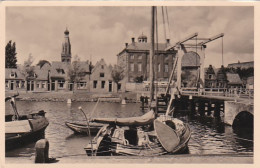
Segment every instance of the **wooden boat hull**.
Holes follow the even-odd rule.
[[[25,115],[21,116],[21,120],[11,121],[7,121],[5,124],[5,144],[6,150],[12,149],[16,147],[19,147],[25,144],[30,142],[34,142],[39,139],[44,137],[44,132],[47,127],[49,124],[48,120],[42,114],[38,115],[38,113],[34,113],[34,114]]]
[[[85,149],[86,153],[90,156],[113,155],[121,155],[142,156],[156,156],[168,154],[179,154],[184,153],[187,151],[189,139],[190,139],[191,133],[189,126],[185,123],[185,130],[181,136],[180,135],[180,140],[178,144],[175,148],[173,148],[171,152],[167,152],[160,142],[146,145],[139,146],[135,145],[129,145],[131,144],[124,145],[119,143],[111,142],[111,140],[108,136],[104,137],[103,136],[100,144],[93,142],[92,146],[92,150],[89,144]]]
[[[69,122],[65,122],[65,125],[73,131],[74,131],[74,133],[80,134],[84,134],[88,135],[89,132],[88,127],[86,124],[82,124]],[[105,125],[101,124],[90,122],[89,124],[90,128],[90,132],[92,136],[93,135],[97,133],[100,129],[101,128]]]

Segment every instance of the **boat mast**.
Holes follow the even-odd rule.
[[[151,40],[150,57],[150,62],[149,60],[150,66],[149,74],[150,76],[150,110],[152,107],[152,102],[154,99],[154,70],[153,66],[154,52],[154,18],[156,7],[154,6],[152,6],[151,13]]]

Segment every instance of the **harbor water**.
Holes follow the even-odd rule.
[[[96,104],[95,102],[72,102],[70,105],[65,102],[43,102],[21,101],[17,101],[17,107],[20,114],[27,114],[41,110],[47,111],[46,116],[49,121],[49,125],[46,129],[45,134],[45,138],[49,139],[50,145],[49,156],[58,158],[70,156],[85,155],[84,147],[88,144],[90,137],[86,135],[80,135],[76,134],[64,125],[66,121],[81,121],[85,120],[84,115],[77,109],[80,105],[88,117],[126,117],[139,116],[144,114],[140,108],[140,104],[136,103],[130,103],[122,106],[120,103],[111,103],[99,102],[95,110],[93,110]],[[191,129],[192,133],[189,143],[189,154],[197,154],[201,155],[206,154],[253,154],[253,133],[242,130],[233,130],[231,126],[225,125],[222,120],[207,116],[201,117],[198,115],[187,115],[187,112],[183,111],[177,111],[175,114],[176,117],[188,123]],[[34,156],[35,151],[34,147],[36,143],[30,143],[22,147],[8,151],[6,151],[6,157],[30,157]],[[11,114],[12,110],[10,104],[6,104],[6,114]]]

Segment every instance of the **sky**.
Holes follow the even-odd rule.
[[[30,54],[34,57],[34,64],[37,64],[39,60],[57,61],[61,61],[61,50],[64,39],[64,32],[67,26],[70,33],[70,38],[72,49],[72,58],[78,55],[82,61],[90,60],[94,63],[102,58],[109,64],[116,64],[117,60],[117,54],[124,49],[125,43],[131,43],[132,36],[136,38],[143,33],[150,41],[151,13],[151,7],[71,7],[67,6],[59,7],[34,7],[6,7],[6,43],[10,40],[16,43],[18,64],[23,64]],[[215,7],[205,6],[201,7],[197,6],[187,7],[171,7],[167,7],[169,22],[169,28],[166,24],[166,32],[167,38],[170,38],[172,44],[192,34],[197,32],[200,38],[208,38],[221,33],[225,34],[223,41],[224,47],[223,49],[224,65],[231,63],[250,61],[254,61],[254,8],[245,6],[235,7]],[[222,40],[219,39],[207,44],[205,55],[205,67],[212,65],[216,67],[220,67],[222,62]],[[157,8],[159,42],[165,41],[161,7]]]

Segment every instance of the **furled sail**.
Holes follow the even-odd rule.
[[[150,110],[150,111],[143,115],[138,117],[119,118],[93,118],[91,121],[100,123],[113,124],[124,126],[140,126],[149,124],[153,122],[155,118],[155,114],[153,110]]]

